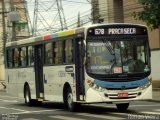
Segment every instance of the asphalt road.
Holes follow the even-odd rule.
[[[141,101],[133,102],[131,103],[129,108],[128,111],[124,112],[118,112],[115,105],[109,104],[102,104],[82,105],[80,108],[78,112],[70,112],[65,109],[64,108],[63,104],[54,103],[48,102],[43,103],[42,106],[38,106],[30,107],[24,105],[24,101],[23,99],[19,99],[3,92],[1,90],[0,95],[0,119],[5,120],[127,120],[125,119],[133,120],[160,120],[160,103],[158,102]]]

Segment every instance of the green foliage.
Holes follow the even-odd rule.
[[[160,0],[137,0],[138,3],[142,5],[144,10],[140,12],[134,12],[133,15],[135,18],[143,21],[146,22],[146,23],[149,27],[153,29],[160,28]]]

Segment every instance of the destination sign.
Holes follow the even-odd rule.
[[[109,28],[108,30],[108,34],[136,34],[136,28]]]
[[[101,27],[97,27],[88,29],[87,35],[90,36],[98,36],[113,35],[147,35],[147,29],[145,27],[133,26],[128,26],[122,27],[124,26],[116,26],[118,27],[113,26],[115,27],[109,26],[110,27],[106,26],[108,27],[104,26],[99,26]]]

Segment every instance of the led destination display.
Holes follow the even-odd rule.
[[[131,27],[123,26],[116,27],[116,28],[113,26],[107,27],[109,26],[105,27],[97,27],[99,26],[92,28],[88,29],[88,36],[96,36],[111,35],[147,35],[147,29],[143,27],[139,27],[135,26]]]

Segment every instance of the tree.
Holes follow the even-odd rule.
[[[160,0],[137,0],[139,4],[141,4],[143,6],[143,10],[139,12],[134,12],[133,15],[135,18],[143,21],[151,28],[153,29],[160,28]]]

